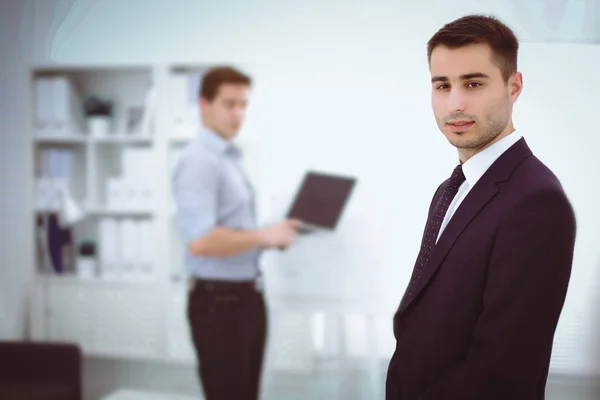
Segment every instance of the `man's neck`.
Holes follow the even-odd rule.
[[[217,135],[221,138],[226,141],[231,141],[231,139],[218,130],[205,123],[204,122],[203,126],[205,129],[210,131]]]

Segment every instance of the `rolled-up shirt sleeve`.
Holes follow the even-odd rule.
[[[187,245],[192,241],[203,237],[215,227],[217,222],[217,201],[219,181],[219,166],[212,157],[191,153],[181,157],[174,172],[172,179],[172,190],[176,207],[178,224],[182,237]]]

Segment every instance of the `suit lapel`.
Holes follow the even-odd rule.
[[[511,147],[495,161],[470,191],[455,212],[439,239],[423,269],[421,277],[414,288],[413,295],[404,299],[401,303],[399,311],[401,313],[406,309],[425,287],[434,276],[446,255],[460,235],[472,220],[498,192],[498,183],[507,180],[512,172],[531,152],[524,139],[522,138]]]
[[[416,298],[433,276],[446,255],[456,240],[469,223],[479,212],[498,192],[495,182],[486,182],[481,184],[478,182],[464,199],[444,230],[433,250],[428,261],[423,268],[422,274],[415,287],[412,296],[406,299],[401,310],[402,311]]]

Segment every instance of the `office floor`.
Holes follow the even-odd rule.
[[[194,368],[184,365],[112,360],[110,359],[86,358],[84,366],[84,381],[86,400],[97,400],[116,390],[123,388],[151,390],[175,394],[194,395],[201,398]],[[353,400],[377,400],[370,391],[369,378],[366,373],[357,371],[342,374],[332,369],[325,368],[310,374],[279,373],[264,389],[263,400],[332,400],[336,399]],[[600,400],[600,382],[583,379],[563,378],[552,378],[547,387],[547,400]],[[382,375],[379,379],[383,386],[384,379]]]

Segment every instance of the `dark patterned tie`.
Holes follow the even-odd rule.
[[[407,298],[412,297],[414,288],[421,275],[422,269],[428,260],[432,250],[436,243],[440,228],[450,204],[457,193],[459,188],[465,179],[462,169],[462,164],[459,164],[454,170],[444,190],[444,192],[437,206],[433,211],[431,218],[428,220],[421,245],[420,251],[414,267],[413,274],[407,290]]]

